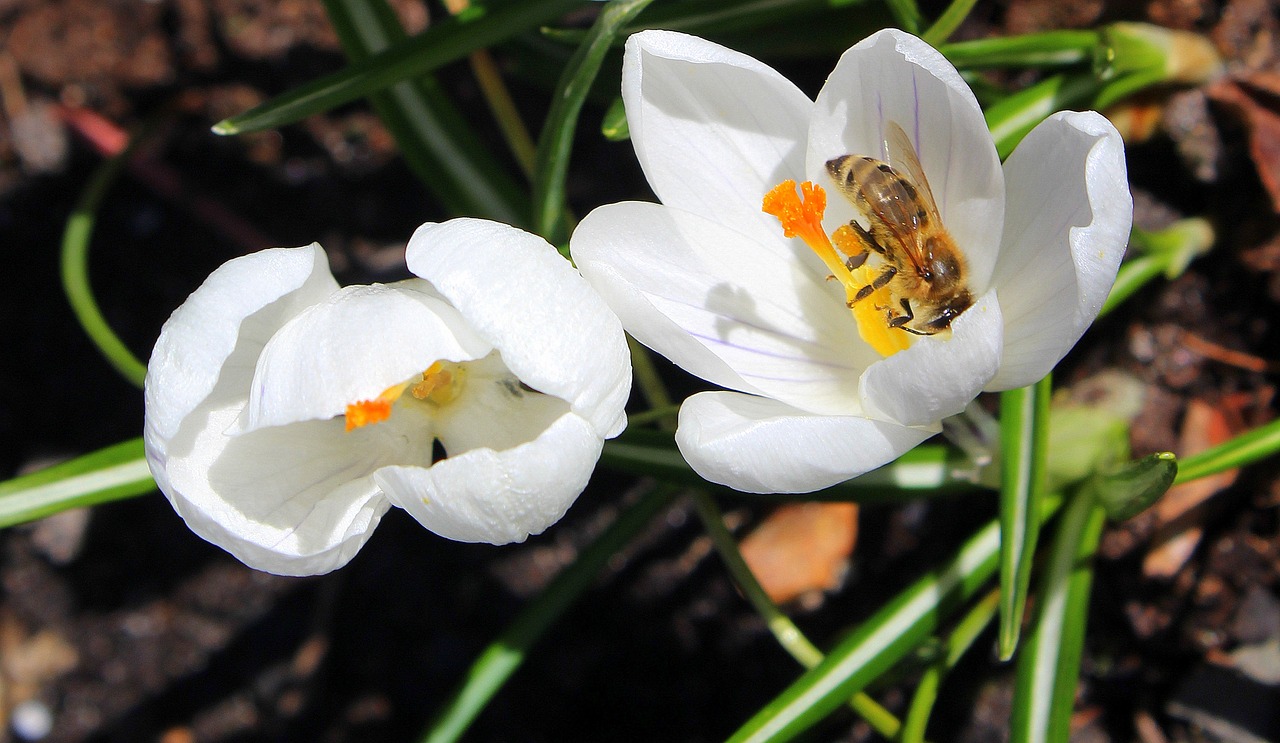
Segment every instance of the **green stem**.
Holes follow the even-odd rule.
[[[110,365],[128,381],[139,388],[143,386],[146,374],[146,365],[137,358],[109,326],[94,297],[88,273],[88,253],[97,211],[111,186],[136,145],[149,132],[149,126],[133,138],[124,150],[108,159],[98,168],[67,221],[61,244],[61,278],[64,291],[77,320]]]
[[[507,628],[474,662],[463,685],[458,689],[421,739],[425,743],[441,743],[458,740],[490,700],[521,664],[534,645],[551,625],[591,584],[613,556],[642,530],[671,500],[677,490],[664,487],[648,493],[619,516],[615,522],[556,576],[546,588],[526,605]]]
[[[668,422],[676,417],[678,414],[680,406],[672,404],[629,415],[627,425],[628,428],[646,425],[653,422]]]
[[[559,81],[547,119],[539,138],[533,187],[533,230],[554,243],[560,241],[564,230],[565,186],[577,121],[591,87],[614,40],[626,25],[653,0],[612,0],[606,4],[583,42],[575,51]]]
[[[735,539],[724,525],[723,516],[710,494],[700,491],[693,491],[692,495],[695,508],[710,538],[740,589],[759,615],[764,619],[768,628],[780,645],[803,667],[810,670],[823,660],[823,653],[808,640],[798,627],[774,602],[756,578],[743,556]],[[902,725],[895,716],[863,692],[859,692],[849,699],[849,706],[885,738],[894,738]]]
[[[678,405],[674,405],[648,350],[631,336],[626,336],[630,352],[634,378],[636,383],[650,408],[659,409],[669,409],[674,407],[678,410]]]

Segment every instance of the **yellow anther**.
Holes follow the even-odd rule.
[[[412,388],[411,393],[416,399],[428,401],[440,405],[448,404],[458,397],[461,392],[462,384],[465,373],[461,365],[453,362],[437,361],[422,373],[422,379]]]

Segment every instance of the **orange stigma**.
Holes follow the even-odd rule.
[[[346,405],[346,419],[345,428],[348,432],[360,427],[381,422],[389,418],[392,407],[392,401],[380,398],[361,401]]]

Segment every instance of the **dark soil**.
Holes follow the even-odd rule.
[[[212,269],[231,257],[269,245],[324,244],[342,281],[398,278],[403,243],[417,224],[447,216],[397,157],[392,139],[362,104],[271,133],[226,139],[209,134],[209,124],[343,64],[319,0],[0,0],[0,263],[5,350],[0,356],[0,478],[136,436],[142,427],[142,395],[116,375],[82,334],[58,288],[58,245],[65,220],[102,157],[65,112],[87,110],[126,130],[157,116],[163,123],[132,170],[115,185],[98,216],[91,269],[98,300],[112,326],[143,359],[167,316]],[[522,604],[633,498],[633,480],[602,470],[562,524],[523,545],[502,549],[442,541],[394,510],[351,565],[325,578],[289,579],[253,572],[190,533],[158,493],[0,533],[0,737],[43,708],[53,715],[48,741],[411,741]],[[1131,438],[1135,453],[1199,447],[1272,419],[1280,348],[1280,221],[1258,175],[1279,163],[1258,161],[1246,145],[1249,116],[1192,87],[1152,103],[1158,132],[1129,149],[1138,225],[1154,229],[1191,215],[1209,218],[1220,240],[1179,279],[1157,281],[1089,333],[1055,378],[1065,388],[1118,372],[1137,380],[1144,401]],[[1268,740],[1280,738],[1277,722],[1248,716],[1276,699],[1280,660],[1280,466],[1274,459],[1213,483],[1184,514],[1149,512],[1106,533],[1100,559],[1076,721],[1080,741],[1191,740],[1228,722]],[[799,674],[731,585],[685,501],[677,501],[554,628],[477,721],[469,741],[715,740],[725,736]],[[799,614],[802,627],[822,646],[872,611],[995,512],[992,498],[980,496],[898,508],[864,507],[854,565],[844,586]],[[1210,35],[1235,79],[1280,70],[1275,51],[1278,3],[1261,0],[1152,0],[1145,2],[1010,0],[979,3],[962,36],[1091,25],[1116,20],[1146,20]],[[1007,720],[1011,673],[979,651],[944,685],[931,740],[998,741]],[[649,198],[628,145],[603,143],[591,135],[602,112],[590,109],[571,191],[578,212],[621,197]],[[467,67],[454,64],[440,77],[478,121],[485,117]],[[819,740],[873,739],[852,716],[837,715],[816,733]],[[512,89],[535,113],[549,94],[533,77],[512,76]],[[739,524],[761,517],[768,508],[746,499],[725,502]],[[428,23],[423,5],[404,0],[396,7],[411,30]],[[1224,672],[1245,689],[1219,706],[1203,688],[1234,688],[1212,675]],[[909,678],[875,695],[899,712],[912,685]],[[1280,90],[1255,94],[1260,110],[1276,112]]]

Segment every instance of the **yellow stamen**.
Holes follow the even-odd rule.
[[[438,360],[422,373],[422,380],[412,387],[411,393],[416,399],[429,401],[441,405],[447,404],[457,398],[461,391],[464,369],[460,364]]]
[[[826,192],[819,186],[807,181],[800,184],[800,196],[796,195],[796,182],[788,179],[769,191],[763,199],[762,210],[778,218],[782,225],[784,237],[799,237],[815,252],[845,289],[846,298],[856,322],[860,337],[885,358],[910,346],[911,338],[907,333],[888,327],[886,309],[892,300],[888,289],[883,287],[859,301],[854,301],[858,291],[872,283],[877,274],[876,269],[866,265],[850,270],[840,255],[853,256],[863,252],[862,245],[848,225],[842,225],[829,238],[822,225],[826,204]]]

